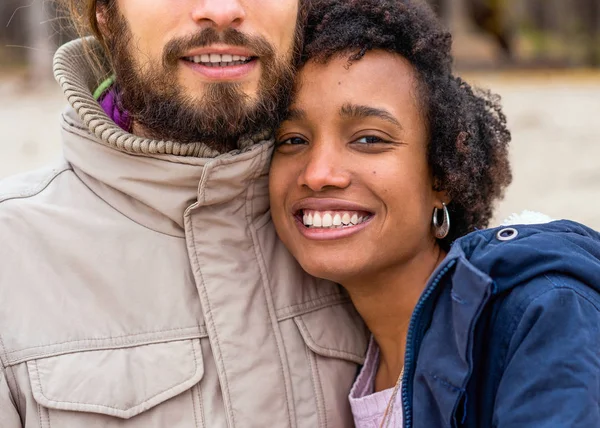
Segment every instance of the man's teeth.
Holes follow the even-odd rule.
[[[186,58],[188,61],[207,66],[211,66],[213,67],[220,66],[220,67],[236,65],[240,65],[244,64],[248,62],[250,58],[244,56],[224,54],[205,54]]]
[[[356,212],[334,212],[304,211],[303,216],[303,222],[305,226],[313,228],[340,228],[358,225],[362,223],[369,218],[369,216]]]

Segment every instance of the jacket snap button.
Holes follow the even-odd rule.
[[[515,239],[518,235],[518,231],[514,228],[506,228],[499,231],[496,236],[499,241],[509,241]]]

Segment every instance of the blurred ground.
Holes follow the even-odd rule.
[[[552,72],[534,71],[473,74],[465,75],[466,79],[501,94],[513,136],[511,152],[514,180],[503,202],[498,206],[495,224],[511,214],[525,209],[543,212],[555,218],[570,218],[600,229],[600,72]],[[0,75],[0,178],[41,166],[60,154],[58,119],[65,102],[57,85],[31,91],[23,89],[19,77]]]

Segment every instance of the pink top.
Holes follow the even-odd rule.
[[[377,370],[379,363],[379,348],[373,338],[371,338],[369,345],[365,362],[351,390],[349,398],[356,428],[379,428],[388,405],[393,393],[394,387],[377,393],[374,392],[374,383]],[[398,391],[392,414],[388,418],[387,427],[401,428],[403,424],[403,411],[401,391]]]

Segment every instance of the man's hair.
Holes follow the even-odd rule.
[[[454,240],[474,230],[487,226],[493,214],[493,203],[503,196],[504,190],[512,179],[508,156],[508,144],[511,138],[497,95],[475,89],[452,73],[451,36],[441,25],[429,6],[417,0],[314,0],[308,18],[302,64],[311,61],[325,63],[334,57],[347,57],[349,66],[363,57],[368,50],[382,50],[400,55],[409,61],[416,71],[419,99],[429,135],[428,160],[436,190],[446,191],[451,199],[449,206],[452,222],[450,235],[440,243],[446,250]]]
[[[107,73],[110,73],[106,69],[106,54],[107,50],[106,43],[99,27],[96,11],[98,5],[110,7],[114,0],[56,0],[61,12],[67,15],[68,21],[79,37],[83,39],[86,55],[89,62],[99,79],[105,78]],[[86,37],[91,35],[100,43],[101,49],[96,48],[87,42]]]

